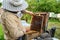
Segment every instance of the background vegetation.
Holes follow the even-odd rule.
[[[57,14],[58,13],[60,13],[60,0],[25,0],[28,2],[29,6],[27,9],[27,10],[35,12],[53,12]],[[30,22],[31,18],[31,16],[30,16],[26,14],[25,14],[22,19],[26,19],[24,20],[28,19],[27,22]],[[28,18],[28,16],[29,16],[29,17]]]
[[[27,0],[29,4],[28,10],[35,12],[40,12],[38,11],[45,12],[54,12],[56,13],[60,12],[60,1],[58,0],[59,1],[55,0],[34,0],[30,1],[32,0]]]
[[[0,8],[2,4],[3,3],[0,3]]]

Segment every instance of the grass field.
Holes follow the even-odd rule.
[[[56,27],[57,29],[56,30],[55,37],[58,38],[59,38],[59,40],[60,40],[60,26],[60,22],[55,20],[53,21],[50,20],[48,23],[48,29],[53,28],[51,27]]]
[[[2,25],[0,23],[0,40],[4,40],[4,36],[3,38],[4,34],[2,29]]]
[[[58,27],[57,28],[55,35],[55,37],[59,38],[60,40],[60,22],[56,21],[51,21],[51,19],[48,23],[48,29],[49,29],[54,26]],[[0,40],[4,40],[3,34],[4,35],[2,28],[2,25],[0,23]]]

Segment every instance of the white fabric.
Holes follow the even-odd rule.
[[[60,39],[54,38],[51,39],[55,40],[59,40]]]
[[[16,2],[14,7],[12,4],[11,6],[10,1],[11,0],[3,0],[2,5],[4,10],[5,9],[11,11],[18,11],[25,10],[28,6],[27,2],[24,1],[26,0],[23,1],[22,5],[15,7]]]
[[[23,13],[19,12],[16,14],[20,19],[23,15]]]
[[[21,20],[22,26],[25,27],[30,27],[31,24],[27,23],[25,20]]]

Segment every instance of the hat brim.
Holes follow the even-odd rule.
[[[23,1],[23,4],[19,6],[15,7],[9,3],[9,0],[5,0],[5,3],[3,0],[3,9],[5,9],[11,11],[18,11],[25,10],[28,6],[27,2]]]

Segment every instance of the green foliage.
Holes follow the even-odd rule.
[[[60,11],[60,1],[52,0],[27,0],[29,4],[28,10],[35,12],[40,12],[38,11],[45,12],[52,12],[59,13]]]
[[[4,33],[2,28],[2,24],[0,24],[0,40],[4,40]]]
[[[60,22],[58,18],[49,18],[49,21],[52,22]]]
[[[60,1],[52,0],[25,0],[28,2],[29,6],[27,9],[30,11],[37,12],[51,12],[60,13]],[[26,18],[28,23],[31,19],[31,16],[29,15],[24,15],[22,19],[25,19],[26,21]]]
[[[52,29],[50,28],[55,27],[57,28],[55,34],[55,38],[58,38],[60,40],[60,31],[59,33],[60,29],[60,22],[58,22],[58,21],[54,19],[50,19],[48,23],[48,29]]]
[[[30,23],[31,17],[29,14],[24,14],[22,18],[20,19],[25,20],[29,23]]]
[[[0,8],[2,4],[3,3],[0,3]]]

